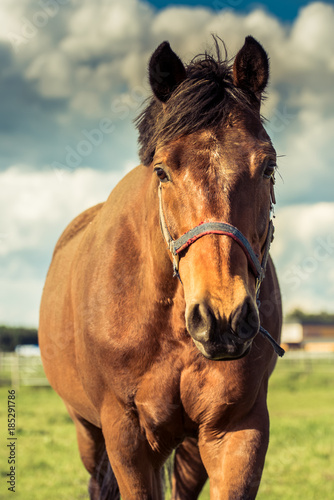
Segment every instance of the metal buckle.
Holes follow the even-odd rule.
[[[260,290],[261,285],[263,280],[265,276],[265,270],[262,268],[260,273],[258,277],[256,279],[256,297],[258,298]]]
[[[181,278],[180,279],[179,268],[179,255],[177,254],[172,253],[173,263],[173,277],[177,277],[179,280],[181,284],[183,284]]]

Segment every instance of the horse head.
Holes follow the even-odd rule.
[[[262,262],[268,250],[268,233],[270,225],[270,213],[274,199],[273,183],[276,166],[276,154],[269,137],[263,128],[260,112],[261,101],[269,76],[268,57],[261,45],[251,37],[247,37],[244,45],[235,57],[233,64],[221,58],[217,40],[217,60],[207,54],[185,66],[167,42],[162,43],[152,55],[149,66],[149,78],[154,97],[138,120],[141,161],[152,170],[153,184],[157,199],[160,191],[160,223],[170,251],[166,250],[183,285],[186,308],[185,313],[187,329],[199,351],[207,358],[217,360],[241,358],[249,352],[253,340],[259,331],[260,324],[257,300],[257,288],[259,277],[254,269],[254,261]],[[176,253],[170,245],[184,235],[189,236],[185,245]]]

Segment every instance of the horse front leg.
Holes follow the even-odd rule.
[[[68,411],[75,425],[76,429],[78,445],[81,459],[85,467],[90,474],[89,489],[89,494],[90,500],[119,500],[120,496],[118,486],[112,470],[109,463],[106,451],[104,438],[101,429],[93,425],[82,417],[67,403],[65,403]]]
[[[201,429],[199,443],[200,452],[210,480],[210,498],[217,500],[255,500],[259,487],[269,440],[269,419],[266,402],[261,401],[247,416],[232,424],[227,431],[221,434],[221,438],[217,438],[217,429],[211,429],[207,428]]]
[[[173,488],[172,493],[172,500],[196,500],[206,481],[208,476],[201,459],[196,438],[186,438],[178,448],[175,453],[174,462],[173,478],[172,483]]]
[[[161,477],[161,467],[162,463],[153,451],[146,438],[141,431],[138,421],[134,416],[126,412],[116,412],[109,409],[104,411],[101,415],[102,428],[109,460],[117,481],[122,500],[163,500],[163,491]]]

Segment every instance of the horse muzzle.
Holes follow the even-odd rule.
[[[188,305],[186,309],[186,323],[187,329],[199,351],[208,359],[217,360],[233,360],[241,358],[249,353],[253,339],[258,332],[260,327],[258,311],[251,298],[246,298],[227,318],[212,307],[206,301],[198,301]]]

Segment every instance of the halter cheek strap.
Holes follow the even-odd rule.
[[[258,307],[260,307],[259,296],[261,284],[265,276],[265,272],[268,259],[270,246],[273,239],[274,227],[272,219],[270,219],[263,253],[262,262],[260,262],[252,247],[247,239],[237,228],[230,224],[223,222],[208,222],[202,223],[185,233],[178,239],[174,240],[169,231],[164,214],[162,199],[162,187],[160,183],[158,191],[159,201],[159,216],[161,229],[163,236],[172,255],[174,275],[182,282],[179,273],[179,254],[200,238],[209,234],[213,234],[224,235],[232,238],[242,249],[246,256],[251,269],[256,279],[256,298]],[[260,333],[268,339],[279,356],[283,356],[285,351],[281,348],[265,329],[261,325]],[[273,195],[271,195],[271,199],[273,204]]]

